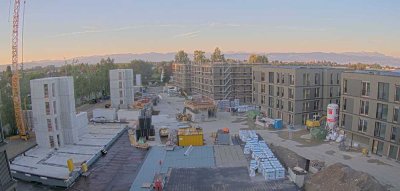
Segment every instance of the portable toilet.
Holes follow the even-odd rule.
[[[277,129],[281,129],[283,127],[283,123],[282,119],[275,119],[274,122],[274,128]]]

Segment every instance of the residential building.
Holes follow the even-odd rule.
[[[252,72],[253,67],[261,64],[253,64],[238,62],[220,62],[198,63],[192,62],[186,64],[178,63],[174,63],[173,66],[174,82],[177,87],[185,91],[189,94],[199,94],[214,100],[228,100],[239,99],[241,104],[251,104],[252,100],[251,96]]]
[[[134,78],[132,69],[114,69],[116,70],[111,70],[109,71],[110,79],[110,87],[111,107],[119,109],[119,108],[123,109],[127,109],[132,107],[134,100],[134,86],[133,82]]]
[[[87,130],[87,116],[86,111],[76,115],[75,105],[73,77],[52,77],[50,78],[46,78],[31,80],[30,82],[33,118],[33,124],[37,143],[39,147],[48,148],[59,148],[66,144],[75,144],[78,140],[78,135]]]
[[[10,170],[9,163],[6,151],[6,147],[7,143],[5,141],[3,134],[2,127],[0,127],[0,191],[8,191],[15,190],[15,186],[16,184],[11,175]]]
[[[340,126],[345,130],[348,142],[352,145],[359,145],[365,148],[369,148],[371,153],[391,158],[400,161],[400,73],[396,72],[380,71],[355,71],[351,72],[346,72],[342,74],[342,94],[340,110]]]
[[[285,125],[303,126],[307,119],[311,119],[317,115],[322,116],[326,115],[326,109],[328,104],[333,103],[339,104],[340,98],[340,85],[341,73],[345,70],[341,68],[315,67],[309,66],[259,66],[253,68],[253,104],[261,106],[261,110],[265,112],[268,117],[274,119],[278,118],[283,120]]]

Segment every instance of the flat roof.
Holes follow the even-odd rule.
[[[11,170],[38,176],[66,180],[70,178],[70,174],[67,167],[67,160],[72,158],[74,163],[76,164],[91,160],[96,155],[107,145],[112,141],[125,129],[125,125],[121,124],[112,124],[108,123],[104,124],[89,125],[89,133],[79,136],[79,141],[73,145],[66,145],[56,150],[52,149],[42,148],[37,146],[29,150],[22,155],[15,157],[15,158],[10,165]]]
[[[344,73],[354,73],[359,74],[374,75],[385,76],[400,77],[400,71],[398,70],[394,71],[390,71],[374,70],[355,70],[353,71],[347,71]]]

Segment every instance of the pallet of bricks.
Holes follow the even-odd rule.
[[[254,177],[258,173],[262,174],[266,181],[270,181],[277,180],[285,178],[285,169],[275,156],[268,146],[264,140],[259,140],[258,136],[255,131],[249,130],[239,130],[239,136],[242,141],[246,143],[244,147],[244,155],[251,155],[252,160],[250,161],[249,170],[250,177]]]

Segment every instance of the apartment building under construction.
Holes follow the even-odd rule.
[[[174,82],[177,87],[189,94],[197,94],[202,95],[214,100],[220,100],[239,99],[242,104],[250,104],[252,101],[252,70],[253,66],[262,64],[252,64],[240,62],[220,62],[198,63],[192,62],[190,63],[174,63],[173,68]]]

